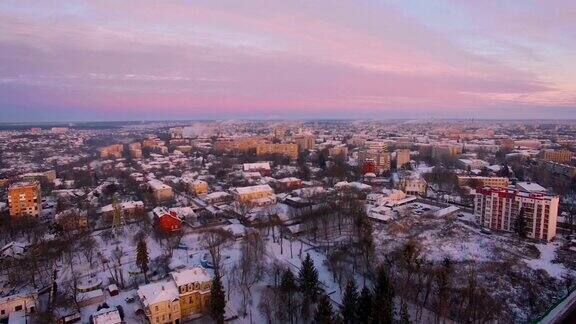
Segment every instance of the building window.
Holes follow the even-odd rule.
[[[23,309],[22,305],[19,305],[15,307],[15,311],[21,311]]]

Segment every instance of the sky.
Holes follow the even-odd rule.
[[[1,0],[0,5],[0,122],[195,119],[222,119],[235,118],[258,119],[341,118],[377,119],[410,118],[576,119],[576,1],[570,0],[399,0],[395,1],[355,0],[273,0],[117,1]]]

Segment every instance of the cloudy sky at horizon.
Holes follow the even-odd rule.
[[[0,4],[0,121],[115,120],[226,118],[519,118],[576,119],[576,0],[488,0],[480,1],[430,0],[376,1],[354,0],[279,1],[273,0],[115,1],[2,0]]]

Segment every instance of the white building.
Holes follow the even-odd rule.
[[[527,227],[527,237],[542,240],[549,241],[554,239],[556,235],[556,228],[559,200],[559,196],[553,196],[540,192],[531,192],[498,188],[485,187],[476,191],[474,209],[477,224],[487,228],[512,232],[514,229],[515,220],[519,215],[523,214],[526,219]]]

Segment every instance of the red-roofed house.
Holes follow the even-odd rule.
[[[153,210],[155,222],[159,228],[166,232],[177,231],[181,229],[182,221],[176,212],[162,207],[157,207]]]

